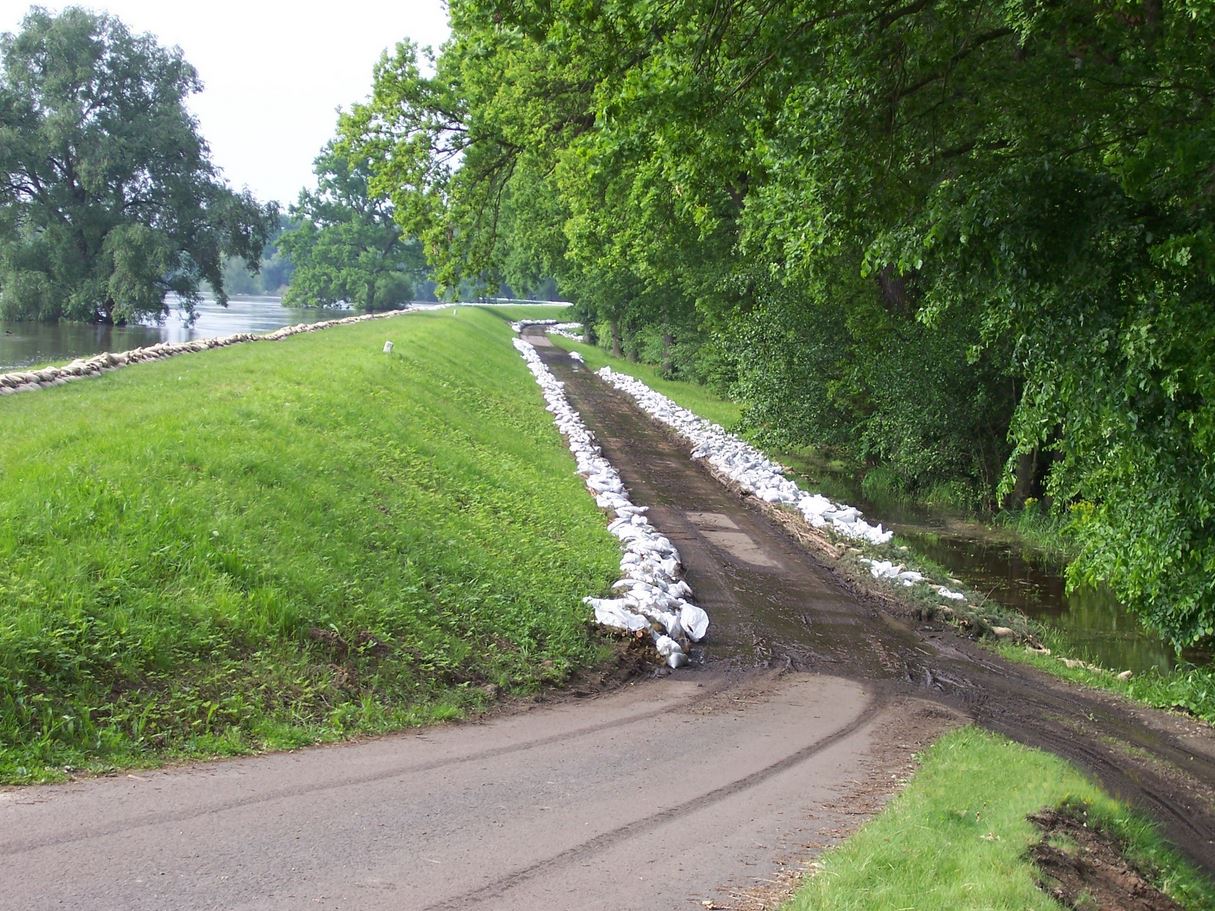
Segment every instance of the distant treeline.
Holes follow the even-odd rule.
[[[669,373],[713,382],[743,399],[748,427],[774,443],[833,447],[882,472],[887,485],[915,495],[935,490],[991,507],[1044,499],[1068,517],[1078,550],[1073,579],[1105,580],[1152,625],[1182,644],[1213,637],[1215,625],[1215,6],[1173,0],[1078,0],[1002,3],[859,0],[681,0],[584,5],[451,0],[452,38],[431,72],[407,43],[379,65],[373,99],[344,115],[340,145],[370,162],[370,188],[390,198],[397,223],[422,240],[440,281],[495,274],[516,288],[550,274],[615,350],[661,363]]]

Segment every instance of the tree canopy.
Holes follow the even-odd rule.
[[[418,243],[404,238],[387,201],[368,193],[368,161],[350,158],[329,144],[315,160],[314,169],[318,179],[317,191],[303,191],[291,212],[298,223],[280,237],[278,244],[294,264],[294,272],[283,302],[297,306],[323,306],[346,303],[368,311],[389,309],[413,299],[413,280],[425,274],[425,262]]]
[[[952,490],[987,505],[1041,497],[1069,516],[1079,550],[1071,578],[1107,581],[1147,622],[1181,646],[1215,636],[1215,94],[1215,7],[1186,0],[1090,0],[987,2],[952,0],[628,0],[612,4],[553,4],[539,0],[451,0],[453,36],[428,75],[409,44],[379,63],[373,96],[345,119],[346,145],[372,161],[372,187],[392,198],[399,222],[426,241],[427,252],[447,281],[491,271],[552,273],[586,316],[627,353],[661,357],[670,370],[722,383],[745,402],[750,430],[781,443],[840,446],[907,491]]]
[[[24,19],[20,31],[0,36],[0,314],[10,318],[120,322],[168,313],[164,297],[172,291],[191,306],[204,280],[224,302],[224,255],[237,255],[254,267],[275,221],[276,207],[260,205],[249,192],[234,192],[222,179],[184,101],[202,85],[178,49],[162,49],[151,35],[134,35],[117,18],[72,7],[55,16],[35,6]]]

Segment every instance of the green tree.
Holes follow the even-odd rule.
[[[373,182],[449,283],[470,277],[552,275],[614,349],[660,361],[673,372],[698,361],[680,347],[703,339],[721,377],[743,396],[751,429],[786,443],[830,443],[894,476],[910,492],[957,482],[989,502],[1041,493],[1074,518],[1076,580],[1107,580],[1140,617],[1180,645],[1215,638],[1215,135],[1215,6],[1190,0],[1086,0],[987,2],[968,0],[681,0],[558,5],[544,0],[450,0],[452,37],[430,71],[407,44],[379,63],[372,99],[343,119],[344,141],[369,159]]]
[[[368,311],[390,309],[413,298],[413,281],[425,275],[425,265],[419,245],[403,236],[392,215],[391,203],[369,194],[367,161],[352,159],[329,144],[313,163],[319,186],[315,192],[303,191],[292,213],[299,223],[279,237],[278,245],[295,266],[283,303],[295,306],[327,306],[344,302]]]
[[[274,223],[275,206],[260,206],[248,191],[236,193],[223,182],[184,100],[202,87],[197,75],[178,50],[160,48],[152,35],[133,35],[117,18],[70,7],[57,16],[33,7],[17,32],[0,36],[0,313],[9,318],[81,320],[112,323],[167,315],[166,293],[176,293],[191,307],[205,281],[224,302],[223,256],[234,253],[253,266]]]

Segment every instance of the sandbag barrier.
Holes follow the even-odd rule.
[[[164,359],[179,355],[224,347],[240,343],[258,341],[278,341],[298,334],[317,331],[331,327],[393,317],[409,312],[438,309],[451,305],[445,304],[418,304],[396,310],[361,315],[313,323],[295,324],[265,333],[242,333],[178,343],[161,343],[120,353],[103,353],[87,359],[77,359],[62,367],[49,367],[34,371],[22,371],[0,374],[0,395],[48,388],[79,379],[93,377],[134,364]]]
[[[817,529],[827,529],[843,536],[878,546],[888,544],[893,532],[865,522],[857,508],[833,502],[820,494],[808,494],[782,474],[785,469],[733,434],[679,406],[634,377],[603,367],[597,374],[609,384],[631,396],[647,414],[669,427],[693,446],[691,457],[708,460],[717,474],[731,480],[744,490],[769,503],[792,507],[808,524]],[[934,582],[918,571],[890,561],[861,557],[860,562],[868,567],[874,578],[908,587],[926,585],[945,601],[967,602],[965,594]]]
[[[693,594],[684,577],[678,550],[644,517],[648,507],[633,505],[617,472],[604,457],[593,436],[564,396],[563,386],[545,366],[532,345],[519,337],[513,341],[541,389],[547,407],[576,460],[576,469],[599,506],[613,517],[608,530],[619,539],[622,551],[620,579],[611,586],[615,597],[582,599],[593,609],[596,622],[613,629],[649,634],[659,654],[672,669],[688,664],[687,643],[703,640],[709,627],[708,614],[689,600]],[[514,323],[516,333],[530,325],[549,325],[552,323]]]
[[[554,333],[579,342],[583,342],[583,324],[579,322],[567,322],[553,324],[547,331],[550,333]]]
[[[646,413],[670,428],[692,445],[692,458],[706,460],[721,474],[735,482],[745,491],[766,502],[793,507],[815,529],[827,528],[840,535],[878,545],[888,543],[893,533],[865,522],[858,508],[836,503],[821,495],[806,493],[784,475],[784,468],[735,435],[681,407],[635,378],[604,367],[597,374],[609,384],[631,396]]]

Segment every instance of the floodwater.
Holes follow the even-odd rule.
[[[76,323],[26,322],[0,321],[0,372],[59,364],[105,352],[119,352],[163,342],[180,342],[244,332],[267,332],[287,325],[316,322],[340,317],[345,312],[329,309],[284,308],[279,297],[233,297],[226,307],[219,306],[212,298],[204,298],[196,307],[198,317],[192,326],[187,324],[174,298],[170,298],[171,314],[160,324],[115,327]]]
[[[1135,616],[1106,588],[1083,588],[1067,592],[1064,576],[1065,567],[1051,557],[1018,541],[1014,535],[947,512],[912,507],[901,503],[875,503],[865,500],[854,480],[818,466],[801,467],[792,456],[785,463],[799,466],[794,475],[802,474],[828,488],[825,493],[861,508],[869,522],[881,522],[906,541],[911,548],[942,566],[977,593],[1007,607],[1014,608],[1060,632],[1074,654],[1113,670],[1127,669],[1139,673],[1152,669],[1167,671],[1187,662],[1204,663],[1211,661],[1211,655],[1190,651],[1178,656],[1167,642],[1142,628]]]

